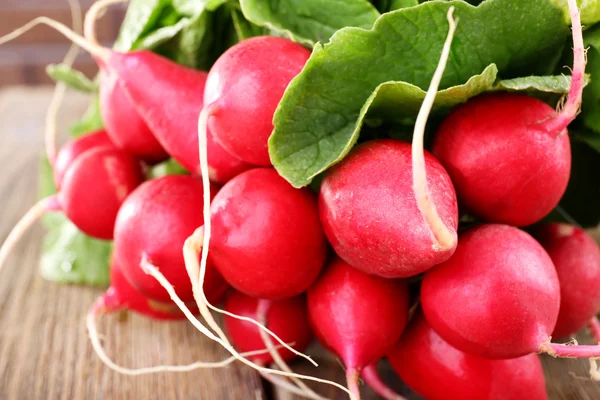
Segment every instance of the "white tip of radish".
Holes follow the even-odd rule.
[[[444,44],[438,65],[435,71],[417,117],[413,134],[412,149],[413,181],[413,187],[418,206],[423,216],[430,228],[435,240],[433,246],[434,251],[449,249],[454,247],[456,243],[456,232],[451,231],[445,224],[440,217],[436,207],[431,198],[427,184],[427,179],[425,167],[424,146],[424,134],[427,121],[435,100],[436,95],[448,60],[451,46],[458,19],[453,18],[454,7],[452,5],[448,10],[447,18],[449,25],[448,35]]]

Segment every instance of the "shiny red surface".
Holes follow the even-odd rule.
[[[204,99],[205,104],[212,109],[212,114],[208,121],[208,126],[215,136],[216,141],[232,154],[250,164],[266,166],[271,165],[267,147],[267,141],[273,129],[272,119],[275,111],[289,83],[302,69],[311,52],[299,44],[288,39],[269,36],[261,36],[242,41],[230,48],[218,59],[209,72]]]
[[[561,299],[559,317],[551,336],[556,339],[563,338],[576,333],[587,325],[590,319],[600,311],[600,249],[594,239],[583,230],[571,225],[554,223],[541,226],[536,231],[536,237],[549,254],[556,268],[560,285]]]
[[[510,93],[494,93],[479,96],[454,109],[441,125],[434,139],[432,151],[450,174],[460,202],[471,213],[485,220],[519,226],[532,224],[547,215],[558,203],[566,189],[570,174],[571,162],[570,144],[567,132],[546,132],[539,123],[555,115],[555,110],[540,100],[520,94]]]
[[[71,140],[63,145],[58,153],[53,166],[54,177],[54,182],[57,188],[61,187],[62,181],[65,173],[75,159],[88,150],[99,147],[110,147],[114,148],[115,146],[107,134],[105,130],[99,130],[85,135],[73,140]]]
[[[319,210],[322,223],[329,241],[338,255],[352,266],[368,273],[391,278],[414,276],[449,258],[455,249],[437,250],[434,245],[435,239],[418,206],[413,192],[411,144],[392,140],[374,140],[359,146],[341,162],[328,171],[322,183],[319,195]],[[446,226],[455,232],[458,225],[458,213],[456,197],[449,177],[439,162],[426,151],[425,160],[427,179],[431,198]]]
[[[210,244],[210,254],[215,266],[233,287],[250,296],[271,299],[281,299],[295,296],[305,291],[316,278],[324,265],[327,254],[327,245],[318,216],[316,195],[308,188],[295,189],[271,168],[257,168],[242,173],[223,186],[212,202],[211,209],[212,234]]]
[[[128,53],[112,53],[109,64],[118,76],[121,84],[139,113],[166,151],[186,169],[193,174],[199,174],[198,127],[198,118],[203,106],[203,95],[206,83],[207,73],[182,66],[149,51],[136,51]],[[208,139],[207,144],[209,171],[219,184],[249,167],[226,152],[213,140]]]
[[[489,358],[513,358],[540,351],[538,346],[548,340],[557,320],[560,302],[560,291],[558,277],[551,259],[541,245],[525,232],[507,225],[485,224],[472,229],[460,236],[456,251],[450,259],[429,271],[424,276],[421,288],[421,302],[424,314],[432,328],[453,346],[463,351]]]
[[[313,337],[309,323],[305,296],[297,296],[287,300],[272,301],[267,316],[266,326],[286,343],[294,343],[293,348],[302,352],[309,344]],[[238,351],[247,352],[266,348],[258,329],[254,324],[230,317],[225,316],[224,321],[227,334]],[[257,310],[259,299],[253,298],[236,291],[229,293],[225,301],[224,309],[237,315],[253,318],[257,320]],[[269,354],[262,354],[250,357],[253,361],[268,364],[273,361]],[[296,357],[293,353],[285,349],[277,349],[280,355],[286,362]],[[273,343],[278,344],[273,338]]]
[[[456,349],[438,335],[428,324],[421,314],[412,321],[398,343],[388,355],[388,359],[394,370],[407,385],[428,400],[546,400],[547,398],[542,367],[537,355],[531,354],[517,358],[505,360],[490,360],[471,355]]]
[[[352,267],[340,259],[336,257],[326,268],[315,284],[308,291],[308,308],[311,325],[315,334],[320,341],[343,360],[347,370],[358,370],[381,359],[397,342],[407,322],[409,302],[407,285],[403,280],[393,280],[366,274]]]
[[[100,109],[105,128],[112,141],[120,148],[150,163],[158,162],[168,158],[168,155],[138,113],[120,84],[116,75],[105,68],[100,68]]]
[[[143,296],[160,302],[170,302],[170,296],[154,278],[143,271],[140,265],[143,255],[147,256],[149,262],[156,266],[174,287],[179,297],[185,302],[193,301],[191,282],[186,271],[182,251],[185,240],[199,227],[204,223],[202,212],[203,190],[200,178],[183,175],[171,175],[145,182],[127,198],[119,211],[115,227],[114,256],[128,280]],[[227,286],[218,272],[209,264],[207,271],[204,289],[209,299],[216,299],[226,290]],[[212,187],[212,194],[217,190]]]
[[[83,232],[96,238],[108,240],[112,240],[115,222],[119,208],[129,194],[144,181],[144,174],[141,165],[138,160],[128,153],[113,147],[101,147],[86,151],[77,158],[66,171],[58,196],[61,207],[68,218]]]

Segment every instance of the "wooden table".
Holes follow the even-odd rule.
[[[40,244],[44,229],[37,225],[24,237],[0,273],[0,399],[30,400],[45,399],[104,399],[108,400],[163,399],[261,399],[294,400],[299,399],[266,385],[254,371],[239,364],[216,370],[201,370],[185,373],[164,373],[134,377],[120,375],[106,368],[95,355],[88,341],[83,320],[89,307],[102,290],[76,286],[63,286],[42,280],[37,271]],[[39,155],[43,145],[44,118],[51,94],[51,88],[27,88],[15,87],[0,89],[0,240],[4,239],[14,224],[36,200]],[[105,347],[114,360],[123,366],[139,367],[171,363],[188,363],[199,360],[214,361],[226,358],[226,353],[201,335],[186,321],[164,323],[153,321],[128,313],[125,318],[114,315],[104,317],[99,327],[104,336]],[[586,361],[556,360],[543,356],[550,399],[580,400],[600,398],[600,384],[584,379],[574,379],[570,373],[586,378],[588,369]],[[58,123],[62,131],[82,113],[86,105],[86,96],[70,93],[64,103]],[[343,370],[335,360],[318,352],[315,358],[323,364],[318,371],[320,376],[342,381]],[[317,390],[331,398],[346,399],[342,393],[328,387],[318,386]],[[396,389],[409,393],[394,378],[388,368],[383,373]],[[295,368],[306,373],[316,373],[309,366],[295,364]],[[368,389],[364,389],[364,399],[377,399]],[[582,342],[591,340],[585,335],[578,339]]]

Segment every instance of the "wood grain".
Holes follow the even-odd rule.
[[[58,285],[43,280],[37,273],[39,250],[43,229],[37,225],[20,242],[0,274],[0,399],[18,400],[57,399],[128,399],[256,399],[299,400],[279,389],[265,390],[259,377],[249,368],[236,364],[224,369],[175,374],[159,374],[137,377],[122,376],[107,369],[93,353],[85,332],[84,317],[93,300],[101,294],[101,290],[83,287]],[[42,147],[45,112],[51,95],[51,88],[14,88],[0,89],[0,158],[2,169],[0,177],[0,241],[4,239],[10,229],[36,199],[39,154]],[[219,360],[226,357],[225,352],[207,341],[186,322],[156,322],[131,314],[105,316],[99,325],[107,351],[121,365],[136,367],[150,366],[162,363],[187,363],[199,360]],[[588,365],[586,361],[553,359],[542,355],[550,400],[600,400],[600,384],[588,380]],[[321,365],[318,369],[300,361],[292,365],[297,371],[343,382],[343,369],[337,360],[316,345],[308,351]],[[87,100],[83,95],[68,93],[58,122],[62,131],[84,111]],[[381,365],[383,379],[410,400],[420,399],[401,384],[387,365]],[[331,399],[347,399],[343,392],[325,385],[310,384],[315,390]],[[363,386],[364,400],[376,400],[376,395]],[[578,337],[580,343],[591,343],[589,336],[585,332]]]

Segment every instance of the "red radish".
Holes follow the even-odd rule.
[[[249,317],[258,320],[259,304],[268,308],[266,319],[266,326],[286,343],[293,343],[293,348],[302,351],[307,347],[312,339],[312,333],[309,326],[306,299],[302,296],[279,301],[259,300],[235,291],[226,297],[224,309],[229,312],[241,316]],[[264,349],[265,345],[258,328],[253,324],[226,315],[224,321],[227,333],[233,343],[240,351],[245,352]],[[271,354],[262,354],[249,358],[266,366],[274,361]],[[277,350],[284,361],[288,361],[296,357],[296,355],[284,349]]]
[[[90,150],[75,159],[71,166],[66,170],[58,196],[59,202],[66,215],[80,230],[89,235],[100,239],[111,240],[118,211],[125,199],[144,179],[144,173],[138,160],[124,151],[108,147],[103,147]]]
[[[67,169],[68,169],[75,159],[85,152],[93,148],[108,147],[116,148],[112,142],[104,129],[90,133],[68,142],[63,145],[57,155],[53,164],[54,178],[55,186],[60,189],[63,177]]]
[[[532,353],[544,352],[556,357],[591,358],[600,356],[600,346],[574,346],[550,342],[550,336],[556,326],[561,301],[558,275],[549,255],[532,237],[516,228],[504,225],[487,224],[470,230],[460,237],[456,252],[450,259],[425,274],[421,288],[421,302],[425,316],[432,328],[454,347],[469,353],[488,358],[513,358]]]
[[[65,167],[68,160],[61,161],[62,179],[59,174],[60,189],[58,193],[41,200],[30,209],[15,226],[8,236],[0,249],[0,267],[2,266],[13,247],[31,225],[46,212],[57,211],[63,211],[66,215],[80,230],[89,235],[101,239],[108,240],[112,239],[115,219],[120,206],[131,191],[144,180],[143,170],[139,162],[129,154],[110,146],[94,148],[82,153],[77,157],[72,157],[77,151],[78,145],[69,144],[65,153],[64,159],[71,158],[71,164]]]
[[[511,358],[541,351],[541,344],[548,343],[557,319],[560,302],[560,290],[557,274],[551,259],[543,248],[528,234],[516,228],[504,225],[487,224],[471,229],[461,236],[455,253],[450,259],[427,272],[423,279],[421,289],[421,303],[426,318],[433,328],[452,345],[463,351],[489,358]]]
[[[449,258],[455,249],[458,214],[456,199],[450,179],[441,165],[429,153],[425,154],[428,187],[432,198],[443,222],[451,231],[454,238],[454,245],[445,249],[436,245],[436,239],[423,216],[414,194],[411,167],[411,145],[400,141],[381,139],[367,142],[359,146],[339,164],[328,171],[321,185],[319,196],[319,211],[325,232],[332,246],[338,255],[352,266],[368,273],[390,278],[414,276]]]
[[[215,266],[232,286],[243,293],[251,296],[269,299],[282,299],[296,296],[306,290],[318,276],[327,256],[327,244],[319,221],[316,197],[309,188],[295,189],[271,168],[258,168],[244,172],[227,183],[214,198],[211,207],[212,236],[210,242],[210,257]]]
[[[441,53],[440,60],[416,120],[412,145],[392,140],[375,140],[361,145],[339,164],[328,171],[321,185],[319,196],[320,216],[327,236],[337,254],[352,266],[368,273],[390,278],[415,276],[448,259],[453,253],[456,247],[458,219],[458,210],[455,192],[448,174],[437,160],[423,149],[424,131],[449,55],[456,24],[452,16],[454,8],[450,6],[447,16],[449,31]]]
[[[169,156],[157,140],[137,111],[118,81],[118,77],[110,70],[102,66],[100,61],[100,109],[106,130],[112,141],[120,148],[129,152],[150,163],[160,162]]]
[[[186,271],[182,251],[185,239],[199,226],[203,224],[202,208],[203,194],[202,182],[199,178],[183,175],[171,175],[145,182],[126,199],[118,213],[114,233],[114,255],[128,281],[146,298],[162,302],[170,302],[170,296],[154,278],[144,272],[142,263],[147,262],[156,266],[175,287],[178,295],[184,302],[193,302],[192,286]],[[213,301],[217,300],[227,286],[215,268],[209,268],[204,288],[208,297]]]
[[[589,322],[600,310],[600,249],[594,239],[582,229],[571,225],[554,223],[543,225],[536,230],[536,237],[549,254],[556,268],[560,285],[560,309],[557,322],[552,333],[553,338],[563,338],[576,333],[586,326]]]
[[[547,396],[541,364],[537,355],[531,354],[518,358],[503,360],[489,360],[466,353],[453,347],[434,331],[420,314],[411,323],[393,350],[388,353],[388,359],[395,371],[406,384],[428,400],[520,400],[526,398],[532,400],[546,400]]]
[[[308,308],[311,325],[316,336],[323,344],[342,359],[346,368],[348,387],[355,397],[359,398],[358,378],[363,368],[375,362],[384,356],[398,340],[406,324],[408,316],[409,301],[407,285],[403,280],[390,280],[364,273],[355,269],[337,257],[330,264],[308,292]]]
[[[272,119],[275,111],[289,83],[303,68],[310,55],[310,51],[298,44],[284,38],[267,36],[261,36],[245,40],[228,49],[216,62],[210,70],[204,94],[204,101],[208,114],[207,128],[213,133],[215,140],[234,156],[250,164],[265,166],[271,165],[267,143],[273,129]]]
[[[575,0],[568,0],[572,23],[574,48],[574,62],[571,87],[565,107],[558,113],[552,108],[538,99],[515,93],[493,93],[480,96],[453,110],[440,127],[434,140],[433,153],[447,169],[454,183],[459,200],[471,213],[488,221],[520,226],[525,226],[538,221],[548,214],[558,203],[566,189],[570,174],[571,156],[567,127],[575,118],[581,104],[585,63],[580,14]]]

